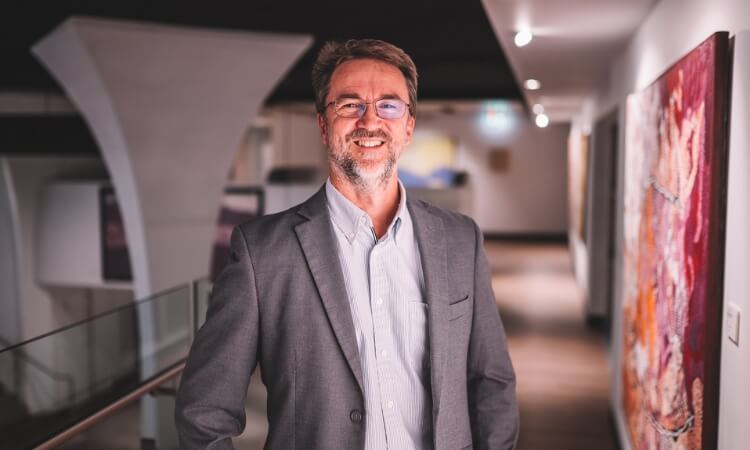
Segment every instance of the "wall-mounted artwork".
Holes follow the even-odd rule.
[[[511,154],[509,148],[496,148],[490,150],[488,158],[489,164],[490,169],[494,172],[501,173],[505,173],[510,170],[511,158]]]
[[[102,279],[112,281],[132,281],[132,273],[124,224],[114,190],[110,187],[102,187],[100,191],[101,231],[102,241]]]
[[[586,228],[586,210],[587,206],[586,197],[586,191],[588,175],[588,160],[590,135],[584,134],[571,134],[568,143],[568,173],[569,223],[570,229],[574,230],[576,234],[582,242],[585,242]]]
[[[246,221],[264,214],[264,192],[262,188],[253,186],[226,187],[221,203],[214,240],[214,247],[211,261],[210,278],[212,282],[216,279],[229,260],[231,234],[234,227]]]
[[[415,132],[410,144],[399,160],[398,168],[399,178],[406,188],[447,188],[456,185],[456,171],[454,167],[456,151],[456,141],[452,137]]]
[[[622,372],[622,412],[633,449],[708,449],[717,447],[718,394],[723,252],[723,226],[726,152],[725,148],[729,50],[727,33],[716,33],[680,60],[650,86],[628,98],[626,124],[623,296],[623,350],[620,368]]]

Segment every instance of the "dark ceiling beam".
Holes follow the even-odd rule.
[[[6,156],[87,155],[99,155],[99,149],[87,125],[81,116],[73,114],[42,115],[41,116],[29,115],[7,116],[0,115],[0,155]]]
[[[54,80],[30,54],[30,47],[70,15],[88,15],[107,18],[157,22],[167,24],[237,30],[312,34],[316,41],[269,98],[272,102],[281,99],[303,101],[312,100],[309,75],[315,55],[325,41],[351,38],[374,37],[391,41],[403,48],[412,56],[420,71],[420,97],[426,99],[522,98],[510,69],[479,1],[431,0],[383,0],[363,8],[363,4],[344,0],[299,1],[281,0],[219,0],[210,3],[168,0],[157,1],[133,0],[126,2],[104,2],[92,0],[57,0],[53,2],[15,1],[3,6],[3,12],[0,16],[0,54],[4,69],[0,71],[0,90],[63,92]]]

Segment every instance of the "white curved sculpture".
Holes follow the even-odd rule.
[[[141,299],[159,291],[205,275],[209,267],[213,236],[219,203],[231,163],[245,130],[274,86],[313,40],[309,37],[263,33],[233,32],[87,18],[74,17],[65,21],[33,47],[33,52],[56,78],[88,123],[101,150],[117,194],[125,225],[133,273],[135,297]],[[160,429],[171,428],[171,406],[154,408],[144,407],[144,436],[156,438],[161,449],[175,444]],[[141,339],[148,342],[155,337],[157,314],[140,318]]]

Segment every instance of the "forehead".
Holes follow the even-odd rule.
[[[329,98],[334,99],[339,98],[342,94],[347,95],[355,94],[359,97],[371,100],[387,96],[396,96],[408,102],[408,91],[405,78],[399,69],[392,65],[381,61],[370,59],[356,59],[345,62],[337,67],[333,73],[330,81]]]

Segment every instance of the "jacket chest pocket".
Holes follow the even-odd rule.
[[[468,294],[456,300],[452,301],[449,305],[448,317],[449,321],[453,321],[462,317],[468,314],[471,310],[471,304],[470,297]]]

